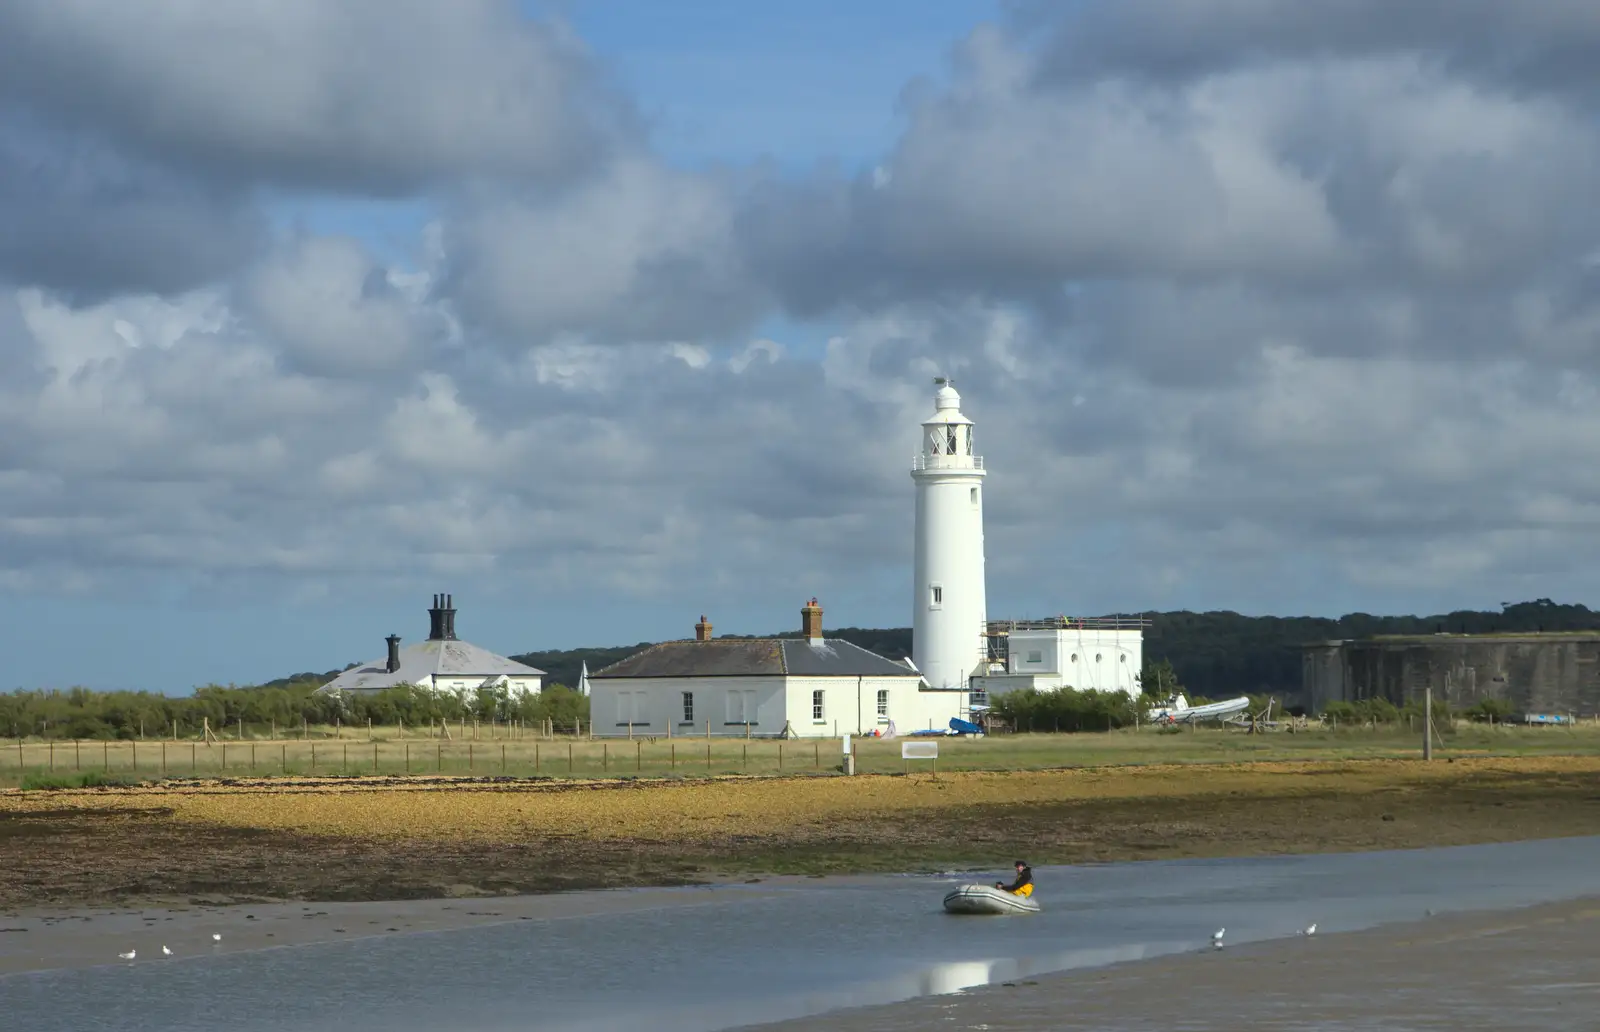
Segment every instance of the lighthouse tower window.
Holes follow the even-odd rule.
[[[930,608],[940,608],[942,605],[942,586],[937,584],[930,585]]]
[[[946,454],[950,455],[954,455],[958,454],[957,436],[959,430],[954,426],[948,426],[946,430]]]

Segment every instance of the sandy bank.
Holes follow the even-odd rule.
[[[1113,1029],[1140,1032],[1181,1028],[1187,1032],[1278,1032],[1290,1028],[1335,1032],[1377,1029],[1437,1029],[1533,1032],[1593,1028],[1600,1009],[1600,898],[1508,911],[1451,915],[1353,933],[1267,942],[1032,979],[1021,982],[760,1026],[761,1032],[896,1032],[937,1028],[997,1032],[1070,1032]]]

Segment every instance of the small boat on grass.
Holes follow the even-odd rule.
[[[1039,904],[1030,897],[1022,896],[989,885],[969,884],[959,886],[944,897],[943,905],[946,911],[953,914],[971,914],[994,915],[1040,912]]]

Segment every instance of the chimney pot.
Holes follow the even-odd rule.
[[[398,672],[400,665],[399,645],[402,639],[397,635],[391,634],[385,639],[388,647],[386,670],[390,673]]]
[[[713,625],[707,621],[706,616],[702,614],[699,621],[695,626],[695,641],[711,641]]]

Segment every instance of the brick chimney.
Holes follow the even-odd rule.
[[[699,621],[695,626],[695,641],[710,641],[712,636],[713,625],[707,621],[706,616],[702,614]]]
[[[819,642],[823,639],[822,620],[822,610],[816,598],[812,598],[801,610],[802,620],[802,633],[810,641],[814,643]]]
[[[398,672],[400,666],[399,646],[402,639],[397,635],[391,634],[385,639],[388,647],[386,670],[390,673]]]

